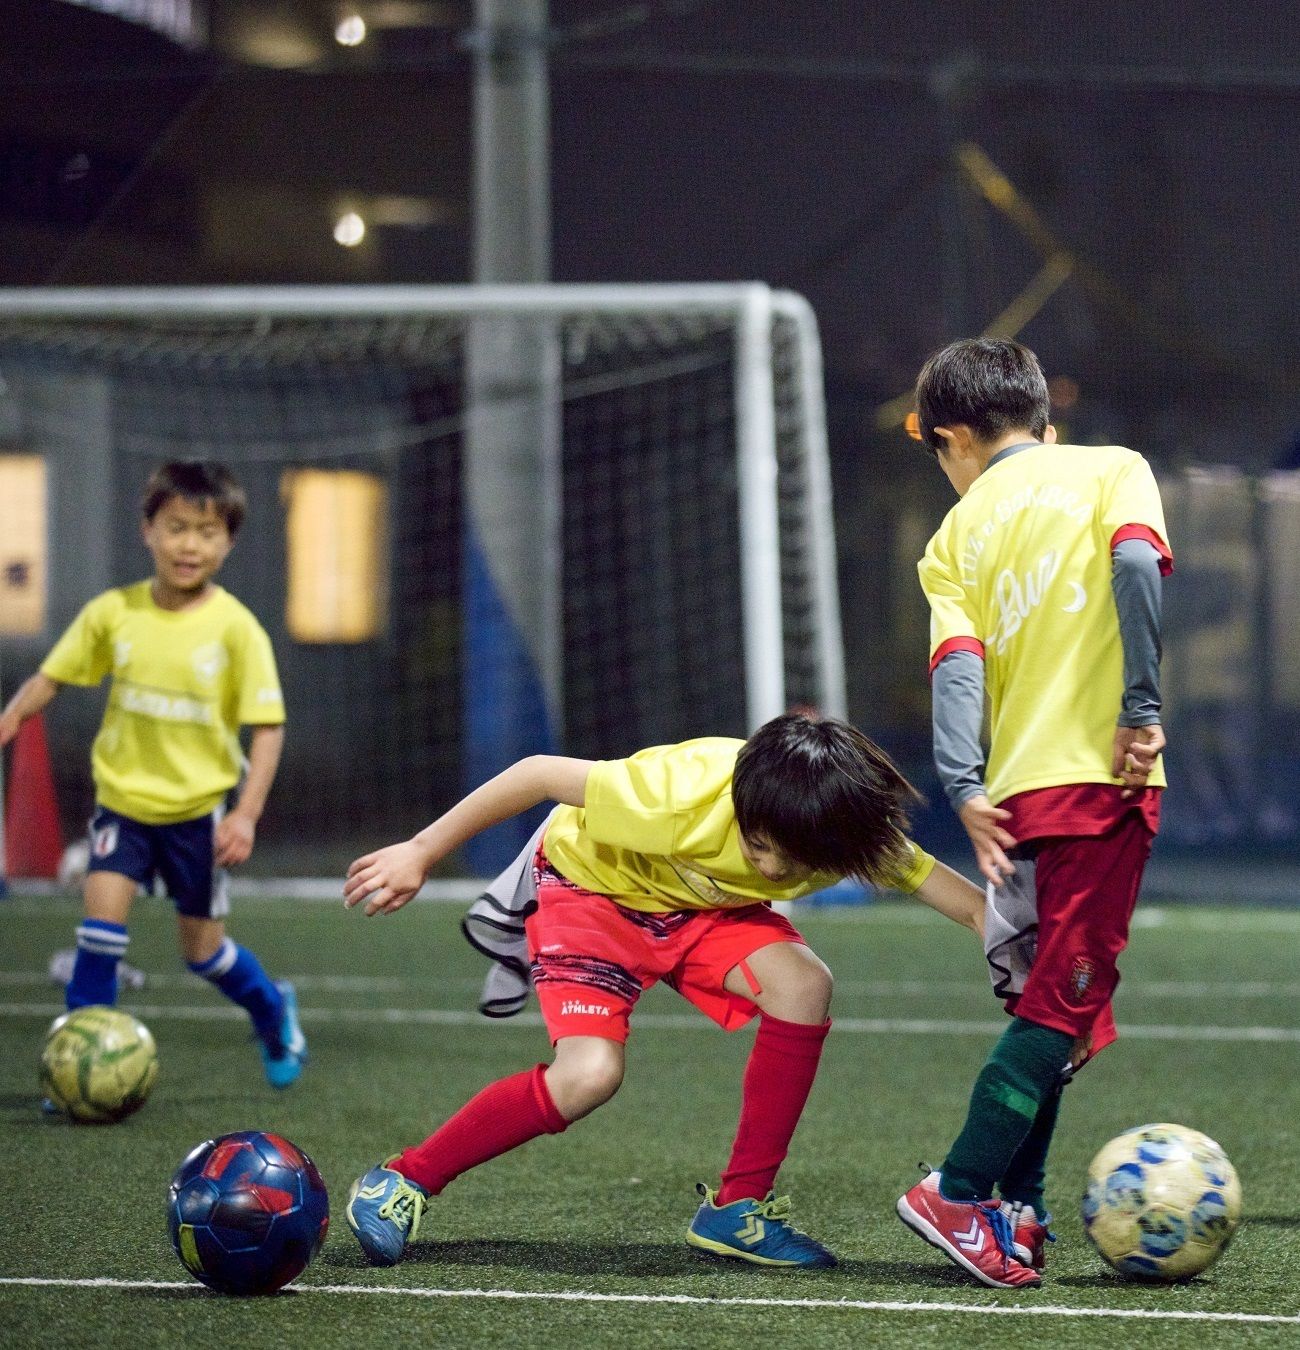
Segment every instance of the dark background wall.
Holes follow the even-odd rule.
[[[950,337],[981,330],[1019,300],[1018,334],[1038,351],[1060,397],[1055,414],[1064,439],[1131,444],[1168,475],[1196,464],[1231,464],[1253,473],[1300,462],[1300,355],[1297,351],[1300,23],[1290,3],[1035,3],[862,5],[765,0],[551,0],[553,264],[556,281],[760,279],[806,293],[819,315],[825,351],[851,711],[918,764],[925,758],[924,609],[910,564],[950,500],[931,462],[882,410],[905,393],[923,356]],[[4,5],[10,24],[0,70],[0,285],[467,280],[470,268],[471,5],[465,0],[400,7],[408,22],[375,23],[358,48],[334,41],[335,6],[322,0],[210,0],[189,46],[63,0]],[[997,205],[955,166],[955,150],[977,146],[1008,183]],[[334,242],[332,224],[347,209],[368,219],[367,237],[351,250]],[[1070,277],[1048,295],[1032,289],[1050,254],[1069,260]]]

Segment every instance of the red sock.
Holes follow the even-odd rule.
[[[545,1065],[539,1064],[532,1069],[492,1083],[474,1097],[422,1144],[406,1150],[389,1166],[433,1195],[439,1194],[455,1177],[540,1135],[561,1133],[568,1125],[555,1106],[544,1080]]]
[[[721,1206],[743,1198],[764,1199],[771,1190],[778,1170],[784,1160],[814,1080],[830,1022],[818,1026],[792,1023],[763,1014],[743,1079],[741,1113],[729,1163],[723,1173],[716,1203]]]

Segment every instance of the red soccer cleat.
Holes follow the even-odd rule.
[[[1040,1219],[1033,1205],[1003,1201],[1002,1210],[1013,1230],[1014,1252],[1016,1259],[1038,1271],[1043,1271],[1045,1264],[1045,1246],[1047,1242],[1056,1240],[1048,1226],[1052,1217],[1045,1213]]]
[[[1041,1285],[1041,1276],[1033,1269],[1016,1258],[1011,1226],[998,1201],[964,1202],[945,1200],[939,1189],[939,1172],[932,1172],[899,1199],[896,1207],[899,1218],[911,1229],[981,1283],[996,1288],[1033,1288]]]

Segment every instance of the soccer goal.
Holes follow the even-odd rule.
[[[354,852],[409,830],[519,753],[548,748],[599,758],[701,734],[740,734],[796,704],[843,716],[845,702],[819,343],[814,316],[801,296],[751,285],[279,288],[10,291],[0,297],[0,471],[40,476],[46,515],[17,542],[0,540],[1,679],[7,694],[91,594],[148,572],[135,521],[140,488],[151,467],[168,458],[211,456],[228,462],[249,492],[249,518],[220,580],[258,615],[274,640],[290,711],[289,743],[257,855],[263,868],[320,875]],[[59,705],[54,756],[66,811],[73,819],[90,800],[85,759],[99,704],[67,696]]]

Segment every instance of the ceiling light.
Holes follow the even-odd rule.
[[[347,47],[354,47],[360,45],[365,39],[367,35],[367,26],[364,19],[358,14],[353,13],[340,20],[335,29],[335,39],[338,44]]]
[[[366,231],[365,220],[355,212],[347,212],[338,218],[333,229],[333,237],[339,245],[350,248],[359,245],[365,237]]]

